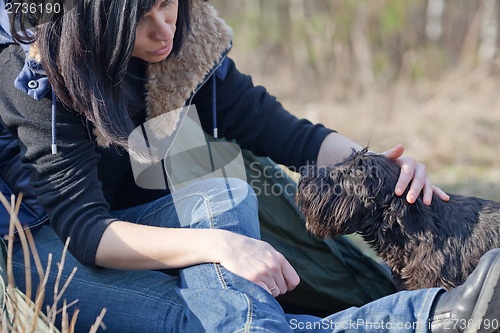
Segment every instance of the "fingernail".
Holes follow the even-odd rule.
[[[401,188],[397,188],[395,192],[396,194],[396,195],[400,196],[402,193],[403,192]]]

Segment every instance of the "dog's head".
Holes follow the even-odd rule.
[[[305,216],[308,229],[318,237],[329,237],[361,231],[365,233],[382,232],[388,228],[392,228],[397,224],[400,231],[410,233],[420,232],[418,225],[419,221],[406,221],[409,210],[420,209],[421,201],[416,203],[417,209],[407,202],[404,195],[397,197],[394,192],[400,172],[399,165],[382,155],[371,153],[366,148],[358,152],[354,151],[346,160],[333,166],[325,167],[310,166],[303,171],[298,185],[297,204]]]

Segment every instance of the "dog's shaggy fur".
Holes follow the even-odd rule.
[[[434,287],[452,288],[463,283],[476,266],[482,255],[491,249],[500,247],[500,203],[477,198],[451,195],[450,202],[445,202],[434,196],[431,206],[424,205],[421,195],[413,205],[406,201],[406,192],[400,198],[394,193],[400,170],[398,165],[384,156],[370,153],[366,149],[360,152],[355,152],[345,161],[330,167],[310,167],[302,173],[297,196],[297,202],[305,216],[308,229],[314,234],[320,237],[333,237],[338,235],[358,232],[373,246],[378,254],[391,268],[396,285],[400,290],[407,289],[411,290]]]

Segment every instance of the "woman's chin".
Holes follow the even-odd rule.
[[[143,60],[149,63],[156,63],[160,62],[164,60],[168,57],[170,53],[162,55],[149,55],[142,57]]]
[[[131,55],[135,57],[141,59],[146,62],[151,63],[156,63],[160,62],[164,60],[169,56],[171,52],[169,52],[162,54],[156,54],[148,52],[148,53],[137,54],[133,54]]]

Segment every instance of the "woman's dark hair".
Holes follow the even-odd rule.
[[[113,144],[127,149],[127,138],[134,126],[127,112],[127,102],[131,98],[125,95],[131,90],[125,79],[127,68],[133,52],[137,27],[139,22],[160,0],[60,0],[55,2],[63,3],[61,12],[49,18],[20,12],[11,16],[12,36],[21,43],[30,43],[35,41],[41,56],[41,62],[53,89],[59,99],[67,106],[83,114],[94,123],[105,139]],[[179,0],[178,17],[172,53],[173,57],[178,54],[189,31],[189,16],[190,0]],[[30,35],[26,27],[33,27],[34,33]],[[14,28],[15,21],[18,32]]]

